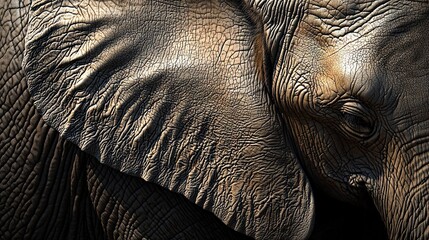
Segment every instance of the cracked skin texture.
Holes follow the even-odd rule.
[[[4,238],[162,239],[240,239],[248,236],[258,239],[399,239],[428,239],[427,205],[428,201],[428,142],[425,136],[429,117],[423,107],[429,102],[423,90],[427,88],[429,50],[424,33],[428,26],[428,3],[413,1],[285,1],[269,0],[223,1],[26,1],[6,0],[1,8],[0,113],[0,187],[0,235]]]
[[[2,235],[8,238],[142,238],[158,239],[173,238],[245,238],[238,231],[257,238],[304,238],[310,231],[312,219],[312,197],[309,184],[288,143],[270,97],[264,89],[265,68],[260,28],[253,24],[248,12],[237,3],[219,2],[136,2],[135,6],[111,1],[64,2],[54,1],[33,1],[29,3],[11,1],[6,9],[3,26],[10,26],[11,31],[6,31],[8,44],[21,48],[14,57],[8,57],[8,47],[1,48],[9,63],[2,64],[2,72],[12,73],[14,66],[19,73],[2,79],[3,102],[2,117],[4,141],[2,163],[2,205],[5,212],[2,218]],[[13,27],[18,21],[21,29]]]

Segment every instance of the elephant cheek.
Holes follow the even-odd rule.
[[[376,185],[372,191],[370,191],[376,206],[382,217],[389,235],[389,239],[429,239],[429,150],[422,154],[415,154],[410,160],[406,161],[404,157],[399,157],[395,164],[390,163],[383,174],[377,181]],[[398,152],[394,155],[401,156]]]

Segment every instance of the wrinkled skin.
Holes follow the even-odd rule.
[[[310,234],[314,217],[313,195],[308,180],[299,164],[274,103],[265,86],[265,56],[262,26],[256,22],[256,15],[236,2],[216,1],[195,2],[191,1],[38,1],[24,2],[12,0],[2,9],[2,56],[1,113],[1,170],[0,235],[6,238],[63,239],[120,238],[177,239],[240,239],[244,234],[256,238],[279,239],[283,238],[302,239]]]
[[[273,92],[285,115],[305,166],[315,185],[340,199],[359,204],[362,194],[368,194],[371,198],[385,224],[390,239],[429,239],[429,108],[429,99],[427,93],[429,86],[429,35],[429,1],[310,1],[306,7],[306,11],[289,44],[289,52],[279,57],[273,80]]]
[[[334,220],[348,214],[358,229],[370,218],[380,218],[390,239],[429,239],[429,155],[429,112],[426,108],[429,104],[429,44],[426,31],[429,27],[429,3],[422,1],[223,1],[25,1],[7,0],[1,8],[1,49],[0,170],[0,235],[9,238],[125,238],[184,239],[194,238],[233,239],[244,238],[243,234],[259,239],[303,239],[308,237],[334,239],[320,232],[345,224]],[[374,207],[374,212],[363,217],[354,209],[368,206]],[[339,200],[351,204],[344,210],[338,205],[329,203]]]

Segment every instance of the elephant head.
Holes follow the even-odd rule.
[[[277,239],[305,239],[311,231],[314,220],[314,200],[307,174],[315,187],[321,189],[342,200],[358,203],[362,194],[368,194],[382,217],[391,238],[429,238],[428,218],[429,186],[426,182],[429,176],[428,151],[429,113],[426,109],[429,99],[425,94],[429,86],[429,47],[424,34],[429,27],[429,4],[419,1],[297,1],[257,0],[241,1],[213,0],[205,1],[33,0],[31,6],[25,54],[25,67],[30,93],[42,117],[65,138],[106,165],[127,174],[140,177],[178,193],[214,214],[230,227],[256,238]]]
[[[283,32],[290,33],[291,38],[282,38],[273,42],[271,47],[276,65],[273,74],[272,93],[281,109],[299,151],[300,159],[307,170],[315,188],[324,190],[338,199],[360,204],[363,195],[369,195],[385,224],[390,239],[429,239],[429,111],[429,45],[427,29],[429,29],[429,3],[424,1],[306,1],[295,9],[302,9],[297,21],[279,21],[266,15],[267,32],[274,32],[284,26]]]

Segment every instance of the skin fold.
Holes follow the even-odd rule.
[[[305,12],[295,30],[293,39],[285,42],[290,50],[278,57],[273,79],[273,92],[285,114],[286,120],[290,125],[304,164],[315,185],[336,198],[362,204],[362,194],[368,194],[384,222],[390,239],[429,239],[429,223],[428,212],[429,188],[427,181],[429,175],[428,152],[429,146],[427,137],[429,117],[427,91],[429,84],[429,48],[426,31],[429,27],[428,2],[405,1],[309,1],[305,6]]]
[[[427,90],[429,86],[429,3],[425,1],[283,1],[275,0],[147,1],[7,0],[0,4],[0,74],[0,239],[7,239],[319,239],[429,239],[429,118]]]

